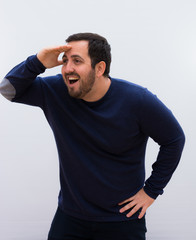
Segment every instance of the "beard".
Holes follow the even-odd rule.
[[[77,90],[74,89],[76,88],[69,86],[68,87],[68,91],[70,96],[75,98],[80,99],[84,98],[92,89],[95,82],[95,71],[93,70],[92,69],[86,77],[85,80],[80,78],[81,77],[77,74],[76,73],[68,74],[65,77],[68,75],[77,75],[79,78],[79,85]]]

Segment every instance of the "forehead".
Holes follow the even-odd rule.
[[[87,57],[88,55],[88,41],[83,40],[81,41],[73,41],[68,43],[68,45],[72,46],[72,47],[67,53],[66,51],[66,56],[73,55],[79,55],[83,57]]]

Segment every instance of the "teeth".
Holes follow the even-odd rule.
[[[68,77],[69,80],[78,80],[80,78],[76,77]]]
[[[70,75],[66,76],[67,80],[70,84],[73,84],[79,80],[79,76],[73,75]]]

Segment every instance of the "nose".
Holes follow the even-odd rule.
[[[62,66],[62,71],[67,74],[70,73],[74,72],[74,67],[72,63],[70,62],[68,62]]]

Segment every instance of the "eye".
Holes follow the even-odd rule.
[[[68,59],[64,58],[62,60],[64,65],[65,64],[68,62]]]
[[[75,60],[74,58],[74,62],[77,64],[80,64],[82,61],[81,60],[76,58]]]

